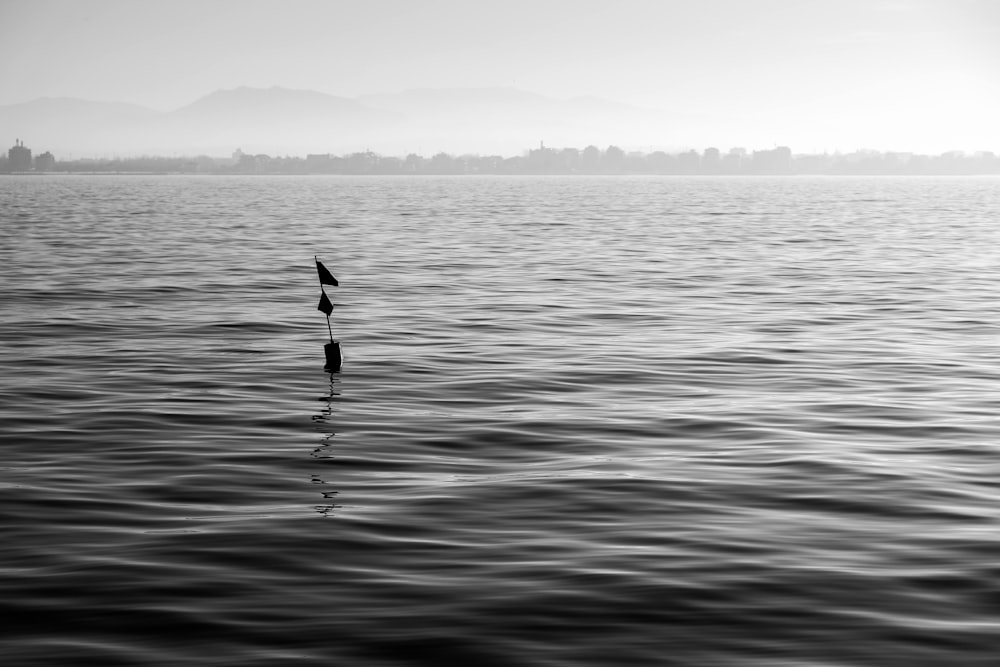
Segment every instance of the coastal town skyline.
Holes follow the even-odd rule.
[[[58,161],[50,151],[36,154],[18,138],[5,157],[0,154],[0,174],[54,173],[75,174],[117,173],[121,174],[310,175],[686,175],[717,176],[760,175],[1000,175],[1000,156],[988,150],[968,154],[957,150],[939,155],[865,150],[848,153],[821,154],[795,153],[787,146],[751,151],[738,146],[724,152],[714,147],[670,153],[663,151],[627,151],[614,144],[603,149],[592,144],[581,150],[575,147],[549,148],[542,143],[515,156],[437,153],[428,157],[412,153],[405,156],[383,155],[370,151],[347,154],[315,153],[304,155],[272,155],[235,150],[229,157],[153,155],[109,158],[83,158]]]

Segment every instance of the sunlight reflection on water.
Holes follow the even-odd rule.
[[[1,244],[0,410],[5,438],[3,569],[12,624],[4,651],[16,661],[260,664],[519,664],[990,664],[996,649],[998,380],[998,183],[995,179],[679,178],[441,178],[13,177],[0,181],[0,202],[10,215]],[[315,253],[338,275],[333,323],[347,355],[342,374],[322,373],[326,326],[316,309]]]

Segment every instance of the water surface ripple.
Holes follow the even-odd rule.
[[[1000,652],[1000,246],[1000,181],[994,178],[495,178],[43,177],[0,179],[0,412],[4,457],[0,467],[1,654],[5,665],[458,665],[546,667],[589,665],[994,665]],[[341,374],[322,371],[323,320],[312,254],[319,254],[340,279],[332,323],[348,358]]]

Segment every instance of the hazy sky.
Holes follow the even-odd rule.
[[[786,143],[800,150],[864,147],[913,150],[1000,149],[1000,0],[435,0],[0,0],[0,104],[13,104],[44,96],[132,102],[160,110],[175,109],[215,90],[240,86],[304,88],[344,96],[428,87],[511,87],[559,98],[591,95],[643,106],[711,116],[726,136],[743,131],[748,135],[742,143]]]

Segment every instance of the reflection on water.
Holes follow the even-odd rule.
[[[312,416],[312,420],[317,432],[323,434],[318,444],[311,453],[311,457],[315,459],[335,459],[333,438],[335,435],[333,418],[335,402],[340,399],[340,386],[341,381],[339,368],[334,371],[327,371],[329,378],[329,385],[328,394],[318,399],[324,404],[318,414]],[[312,474],[311,479],[313,484],[322,485],[326,488],[321,493],[325,504],[315,506],[316,511],[324,517],[330,517],[338,506],[332,502],[334,497],[340,492],[332,489],[324,474]],[[333,466],[327,466],[328,470]]]

